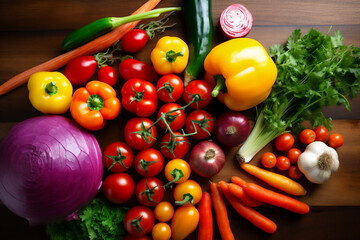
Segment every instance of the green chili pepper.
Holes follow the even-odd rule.
[[[189,61],[187,66],[185,70],[184,82],[186,86],[190,81],[191,81],[199,77],[203,70],[203,64],[206,57],[212,48],[213,36],[213,30],[212,13],[211,0],[184,0],[184,12],[185,24],[187,31],[187,36],[189,48],[190,49],[189,56]]]
[[[105,34],[118,27],[126,23],[144,19],[158,17],[160,14],[171,11],[179,11],[182,9],[179,7],[171,7],[167,8],[160,8],[152,10],[147,12],[129,16],[123,17],[108,17],[97,20],[83,27],[76,30],[69,35],[65,38],[62,44],[62,49],[66,51],[70,50],[86,43],[100,36]]]

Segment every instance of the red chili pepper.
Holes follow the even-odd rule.
[[[198,233],[198,240],[212,240],[213,238],[213,218],[211,208],[211,197],[209,193],[207,192],[203,192],[202,197],[199,203],[199,207],[198,208],[200,216],[199,226]]]

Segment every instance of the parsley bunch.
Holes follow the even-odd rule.
[[[268,98],[263,103],[255,125],[253,130],[244,144],[240,149],[236,156],[240,162],[249,162],[256,153],[278,136],[286,132],[290,129],[294,131],[298,131],[303,128],[300,124],[305,120],[309,120],[314,127],[323,125],[329,129],[332,129],[331,118],[325,118],[321,111],[323,106],[344,105],[350,111],[350,105],[346,97],[351,98],[356,96],[360,88],[360,49],[353,45],[347,46],[342,44],[343,38],[339,31],[334,31],[334,36],[330,36],[328,33],[324,35],[315,29],[311,29],[307,34],[302,37],[300,29],[296,29],[289,37],[286,43],[286,46],[276,45],[270,47],[270,54],[277,66],[278,72],[277,79]]]

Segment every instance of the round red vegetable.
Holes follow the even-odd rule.
[[[223,11],[220,17],[220,26],[224,36],[230,39],[235,38],[245,37],[250,31],[252,27],[253,21],[252,15],[246,7],[240,4],[232,4]]]
[[[276,157],[273,153],[269,152],[267,152],[263,154],[261,158],[261,162],[263,166],[267,168],[271,168],[275,166],[277,162],[277,158]]]
[[[300,134],[300,141],[304,144],[309,144],[315,141],[316,137],[316,134],[313,130],[309,129],[304,129]]]
[[[134,164],[136,172],[145,177],[152,177],[158,175],[162,170],[164,166],[164,159],[161,153],[156,149],[152,148],[148,148],[139,152],[136,156],[134,162]]]
[[[215,143],[211,141],[202,141],[194,146],[190,154],[189,160],[191,168],[194,172],[203,177],[211,177],[215,175],[220,172],[223,167],[225,163],[225,154],[221,148]]]
[[[314,140],[318,141],[322,141],[324,142],[328,137],[329,133],[326,127],[322,126],[321,126],[314,128],[315,135],[316,133],[316,139]]]
[[[164,102],[176,102],[182,95],[184,90],[184,86],[183,82],[177,75],[173,74],[168,74],[163,76],[158,80],[158,81],[156,86],[159,99]]]
[[[195,110],[188,115],[186,119],[185,126],[186,131],[188,134],[198,132],[195,134],[190,136],[196,139],[204,139],[210,136],[213,130],[215,121],[213,117],[207,112],[205,110],[199,109]]]
[[[176,131],[173,133],[177,136],[175,141],[176,141],[174,145],[174,150],[172,147],[170,143],[171,135],[169,132],[165,134],[163,138],[161,140],[161,152],[166,158],[171,159],[175,159],[184,157],[187,153],[189,149],[189,145],[190,145],[188,140],[187,137],[183,136],[180,137],[181,133]]]
[[[296,148],[292,148],[288,151],[287,156],[292,164],[296,164],[298,159],[298,158],[302,152],[298,149]]]
[[[281,170],[285,170],[289,169],[290,165],[290,161],[287,157],[283,156],[279,156],[278,158],[277,156],[276,163],[276,167]]]
[[[174,103],[167,103],[160,107],[160,108],[157,115],[157,118],[160,118],[162,113],[167,113],[171,111],[174,111],[168,115],[171,115],[166,117],[165,118],[170,127],[173,131],[181,129],[184,125],[186,120],[185,113],[183,109],[179,109],[182,107],[178,104]],[[159,120],[159,126],[164,129],[168,129],[164,122],[162,119],[160,122]]]
[[[344,141],[344,139],[342,135],[340,134],[334,133],[330,135],[328,141],[328,145],[334,148],[337,148],[343,145]]]
[[[148,148],[150,148],[155,142],[155,141],[157,134],[156,128],[154,125],[152,128],[147,131],[146,129],[148,129],[153,123],[150,119],[146,118],[132,118],[126,123],[124,131],[125,139],[126,143],[132,148],[138,150],[142,150]]]
[[[113,173],[106,177],[102,186],[103,192],[105,197],[110,201],[117,204],[121,204],[126,202],[131,199],[131,198],[134,194],[135,184],[133,180],[129,174],[125,173]]]
[[[118,75],[114,68],[110,66],[109,65],[101,67],[98,71],[98,80],[102,82],[104,82],[112,86],[116,85],[116,84],[118,80]]]
[[[285,133],[279,136],[275,139],[275,146],[277,150],[282,151],[286,151],[290,149],[294,144],[295,140],[293,136],[289,133]]]
[[[200,100],[191,104],[190,107],[194,109],[203,108],[207,106],[210,102],[212,98],[211,94],[212,90],[212,89],[208,83],[202,80],[193,80],[185,87],[183,97],[186,104],[190,103],[196,95]]]
[[[148,206],[154,206],[160,202],[161,202],[164,196],[164,190],[162,182],[157,178],[155,177],[147,177],[142,179],[138,182],[136,186],[135,191],[136,198],[141,205]]]
[[[132,29],[123,36],[121,40],[121,45],[124,51],[128,52],[129,53],[134,53],[138,52],[142,49],[143,49],[149,39],[149,37],[145,30],[141,29]]]
[[[140,79],[145,81],[154,82],[158,80],[159,76],[156,72],[152,65],[146,63],[135,59],[129,58],[122,61],[119,66],[119,72],[121,76],[125,81],[135,78]]]
[[[151,231],[153,227],[155,222],[155,218],[153,213],[148,207],[142,206],[136,206],[132,208],[125,214],[124,221],[125,230],[131,235],[137,237],[144,236]]]
[[[90,80],[97,70],[98,64],[94,57],[92,56],[80,56],[70,61],[65,68],[64,73],[64,74],[73,85],[81,85],[85,83]]]
[[[302,175],[301,171],[299,170],[298,166],[294,166],[296,165],[292,166],[288,169],[288,176],[289,174],[290,178],[295,179],[299,179]]]
[[[132,150],[126,143],[122,142],[115,142],[107,146],[103,153],[103,161],[106,168],[112,172],[123,172],[125,171],[132,165],[133,161],[133,152]]]

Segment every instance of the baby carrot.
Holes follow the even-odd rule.
[[[211,208],[211,197],[209,193],[207,192],[203,192],[202,197],[199,203],[199,207],[198,208],[200,216],[199,226],[198,233],[198,240],[212,240],[213,238],[213,220]]]
[[[248,196],[244,191],[242,187],[238,185],[233,183],[229,183],[229,190],[231,194],[240,200],[246,205],[250,207],[254,207],[259,206],[263,203],[262,202]]]
[[[268,233],[273,233],[276,231],[277,227],[275,223],[252,208],[245,205],[231,194],[227,183],[223,181],[220,181],[219,184],[222,191],[229,202],[238,213],[243,217],[262,230]]]
[[[256,184],[252,183],[248,183],[243,186],[244,191],[247,194],[251,197],[260,201],[264,202],[283,208],[299,214],[305,214],[309,212],[309,206],[306,204],[288,196],[278,193],[262,187]]]
[[[250,164],[248,164],[242,163],[244,164],[240,164],[241,168],[250,174],[262,180],[270,185],[274,187],[290,194],[298,196],[301,195],[305,195],[306,191],[301,184],[300,184],[285,176],[266,170],[260,168]]]
[[[219,187],[216,183],[212,182],[211,181],[210,186],[211,198],[215,212],[216,218],[217,223],[220,234],[223,240],[233,240],[235,239],[233,235],[231,230],[229,221],[226,207]]]
[[[247,181],[245,181],[241,178],[237,176],[233,176],[231,179],[231,183],[232,181],[233,183],[238,185],[241,186],[247,183],[245,182]]]
[[[41,64],[27,70],[13,77],[4,83],[0,87],[0,96],[5,94],[18,87],[26,83],[31,75],[37,72],[42,71],[54,71],[64,66],[71,60],[79,56],[86,55],[90,55],[101,51],[110,47],[117,41],[122,38],[123,35],[135,27],[140,21],[135,21],[122,25],[114,30],[91,41],[79,47],[72,50],[47,61]],[[156,7],[156,5],[162,0],[149,0],[132,14],[133,15],[149,11]]]

